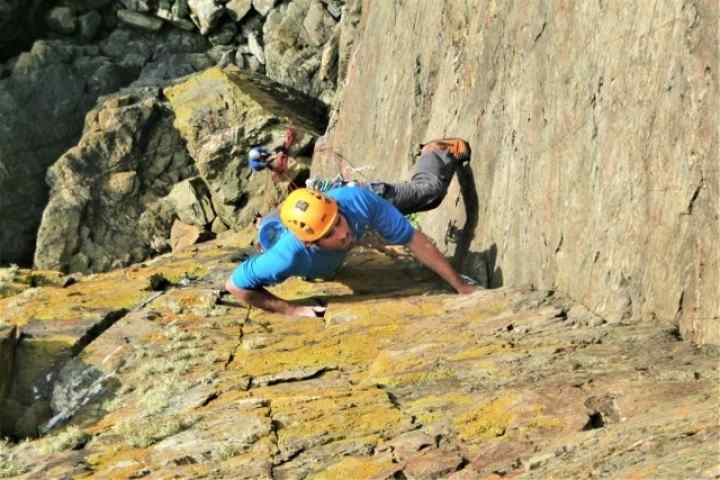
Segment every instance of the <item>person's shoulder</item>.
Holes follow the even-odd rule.
[[[365,203],[369,201],[373,201],[375,194],[366,187],[361,185],[346,185],[348,186],[338,187],[327,192],[328,195],[342,205],[345,203],[357,203],[355,202]]]
[[[288,230],[284,230],[276,242],[272,245],[273,246],[262,254],[274,256],[290,257],[302,254],[306,249],[305,245],[291,232]]]

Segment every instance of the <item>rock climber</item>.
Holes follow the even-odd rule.
[[[246,260],[235,269],[224,286],[236,299],[263,310],[295,316],[324,317],[325,307],[294,304],[271,294],[266,287],[283,281],[292,276],[311,278],[331,278],[341,266],[349,250],[370,229],[376,231],[387,244],[405,245],[418,260],[441,277],[460,294],[471,294],[476,288],[459,275],[428,237],[411,226],[404,214],[429,210],[439,205],[445,196],[453,174],[458,166],[470,160],[471,152],[469,144],[461,138],[448,138],[429,142],[423,146],[410,181],[399,183],[372,182],[366,185],[348,185],[322,192],[306,188],[299,188],[292,191],[280,207],[279,218],[283,227],[263,252]],[[271,153],[262,160],[268,166],[273,166]],[[254,154],[251,150],[250,157],[252,162]]]

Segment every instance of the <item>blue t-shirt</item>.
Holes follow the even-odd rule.
[[[232,272],[231,281],[238,288],[253,289],[282,282],[293,275],[310,278],[328,278],[335,274],[342,264],[348,252],[344,251],[325,250],[315,246],[307,247],[289,231],[285,230],[270,249],[243,262]],[[355,239],[360,239],[369,228],[379,233],[388,244],[399,245],[407,244],[412,238],[414,229],[403,215],[390,203],[364,187],[358,186],[346,186],[331,190],[325,194],[337,201],[341,213],[346,219]]]

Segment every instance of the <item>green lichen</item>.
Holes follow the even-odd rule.
[[[81,447],[89,441],[90,435],[77,427],[72,426],[57,434],[44,437],[38,447],[38,450],[41,454],[46,455],[52,453],[56,453]]]
[[[183,419],[175,416],[157,416],[153,417],[144,417],[132,420],[119,424],[116,431],[123,436],[130,447],[142,448],[146,448],[151,445],[187,429],[191,427],[197,420],[196,418]]]
[[[20,461],[17,454],[14,451],[14,447],[7,441],[0,439],[0,478],[8,478],[23,474],[30,470],[30,466]]]

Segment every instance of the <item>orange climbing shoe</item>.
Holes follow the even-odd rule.
[[[465,140],[461,138],[444,138],[431,141],[420,145],[421,149],[421,153],[426,151],[439,150],[448,150],[453,157],[461,164],[470,161],[471,157],[471,149],[469,143]]]

